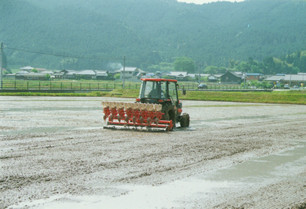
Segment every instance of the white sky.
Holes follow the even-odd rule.
[[[193,3],[198,4],[202,4],[214,2],[221,1],[236,2],[241,2],[245,0],[176,0],[179,2]]]

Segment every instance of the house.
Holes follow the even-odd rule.
[[[236,83],[240,84],[243,80],[243,78],[235,73],[235,72],[226,71],[226,73],[221,76],[220,79],[222,83],[235,84],[233,83],[238,84]]]
[[[55,71],[53,75],[55,79],[63,79],[65,74],[66,70],[62,70],[60,71]]]
[[[120,71],[120,79],[131,80],[136,80],[140,79],[144,74],[145,76],[145,72],[142,70],[136,67],[124,67],[126,68],[121,68]]]
[[[259,73],[246,73],[246,79],[249,80],[262,80],[263,78],[263,74]]]
[[[186,80],[188,77],[188,72],[171,72],[166,75],[173,79],[180,80]]]
[[[144,78],[155,78],[156,74],[155,76],[155,73],[147,73],[143,76],[141,77]]]
[[[160,71],[156,71],[155,74],[155,75],[157,78],[161,78],[162,77],[162,73]]]
[[[49,80],[51,75],[50,74],[40,73],[30,72],[28,73],[16,73],[15,77],[16,79],[29,80]]]
[[[16,78],[16,74],[14,73],[10,73],[4,68],[2,68],[2,69],[4,73],[2,74],[4,78],[9,79],[11,80]]]
[[[63,79],[76,79],[76,75],[77,71],[71,70],[65,70],[61,72],[64,72]]]
[[[15,74],[15,79],[20,79],[24,80],[25,78],[25,74],[28,74],[30,72],[23,70],[18,72]]]
[[[96,75],[96,79],[99,80],[113,80],[113,76],[112,78],[109,73],[107,72],[109,71],[101,71],[95,70]]]
[[[76,78],[79,79],[96,79],[96,74],[94,70],[81,70],[83,71],[79,71],[75,73]]]
[[[239,71],[237,71],[233,72],[237,75],[241,77],[243,77],[244,73]]]
[[[42,72],[49,71],[45,68],[34,68],[38,71],[36,72]]]
[[[31,72],[34,68],[30,66],[24,66],[26,67],[21,67],[20,70],[23,71]]]
[[[220,76],[219,77],[215,75],[208,75],[207,78],[208,82],[217,82],[218,81]]]
[[[289,84],[291,86],[295,85],[298,86],[305,86],[306,82],[306,73],[301,73],[299,74],[289,74],[284,76],[283,82]]]
[[[301,73],[297,74],[287,74],[271,76],[264,80],[275,84],[280,83],[285,84],[289,84],[291,86],[293,85],[302,86],[300,85],[305,86],[306,80],[306,73]]]
[[[270,81],[268,82],[274,83],[274,84],[283,82],[285,75],[272,75],[274,76],[269,76],[269,77],[264,80],[266,81]]]

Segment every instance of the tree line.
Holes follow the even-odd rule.
[[[199,5],[180,3],[175,0],[99,0],[81,1],[64,0],[60,1],[48,0],[43,1],[31,0],[12,0],[1,2],[0,7],[1,20],[0,25],[0,38],[9,48],[5,49],[8,67],[29,65],[54,69],[106,69],[110,63],[123,63],[123,56],[126,56],[127,66],[135,66],[147,70],[174,69],[180,60],[175,64],[177,58],[185,59],[192,71],[214,71],[226,68],[233,68],[244,71],[271,73],[276,72],[279,68],[279,73],[303,71],[304,61],[304,52],[306,41],[305,37],[306,31],[306,2],[302,0],[268,0],[251,0],[239,3],[221,2]],[[25,49],[42,53],[30,53],[25,50],[15,50],[11,48]],[[292,55],[299,50],[302,54]],[[289,53],[289,57],[280,57]],[[192,59],[194,63],[190,62],[186,57]],[[60,53],[66,56],[57,56]],[[51,56],[45,53],[56,55]]]
[[[296,74],[300,72],[306,73],[306,50],[302,51],[299,51],[279,58],[275,57],[267,57],[260,61],[250,58],[244,61],[230,60],[228,64],[224,66],[220,66],[210,65],[202,68],[196,65],[196,61],[189,57],[177,57],[174,62],[168,63],[162,62],[157,65],[152,65],[148,67],[149,70],[154,71],[160,70],[163,71],[183,71],[191,73],[195,73],[216,74],[225,73],[227,70],[234,71],[250,73],[259,73],[267,75],[282,74]]]

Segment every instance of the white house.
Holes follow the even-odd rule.
[[[188,72],[171,72],[166,75],[174,79],[181,80],[182,80],[188,77]]]
[[[138,80],[141,76],[145,74],[146,73],[142,70],[136,67],[126,67],[123,69],[122,67],[120,70],[120,78],[123,79],[123,76],[125,80]]]
[[[95,70],[96,75],[96,79],[99,80],[104,80],[108,79],[109,73],[108,75],[108,71]]]
[[[23,66],[25,67],[21,67],[20,70],[29,72],[33,70],[34,68],[30,66]]]

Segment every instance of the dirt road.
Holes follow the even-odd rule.
[[[135,101],[127,99],[55,97],[0,97],[0,208],[58,208],[62,206],[78,208],[241,208],[285,208],[306,203],[306,105],[281,105],[238,103],[183,101],[183,110],[189,113],[191,118],[191,128],[181,129],[166,133],[155,133],[107,130],[102,128],[103,124],[101,102],[106,100]]]

